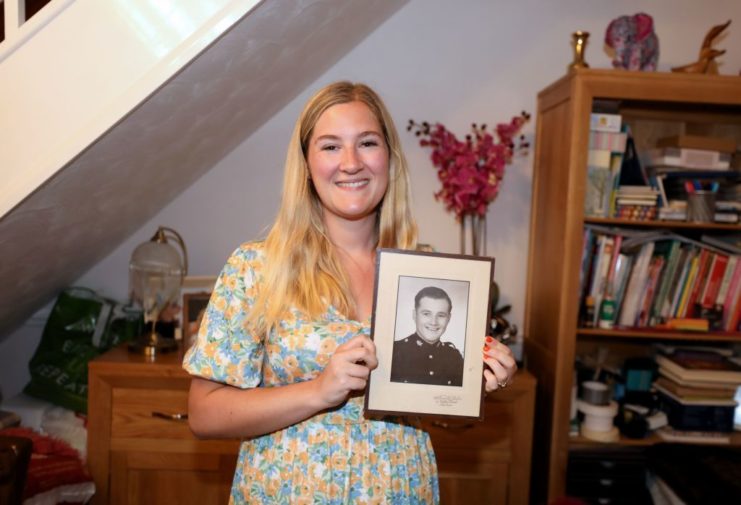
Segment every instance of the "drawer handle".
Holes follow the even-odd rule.
[[[431,421],[431,424],[436,427],[442,428],[446,430],[453,431],[464,431],[472,428],[476,426],[476,423],[458,424],[450,424],[446,422],[440,421]]]
[[[152,417],[160,418],[168,420],[179,421],[183,421],[188,419],[187,413],[166,414],[158,411],[152,412]]]

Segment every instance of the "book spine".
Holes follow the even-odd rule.
[[[729,257],[720,253],[716,253],[714,257],[713,263],[708,274],[706,285],[699,304],[704,308],[713,308],[722,282],[729,259]]]
[[[679,317],[690,318],[695,316],[695,305],[701,292],[703,291],[707,278],[707,273],[714,258],[714,254],[707,249],[703,248],[700,254],[698,262],[697,272],[692,280],[692,282],[686,302],[682,306],[682,311]]]
[[[733,256],[730,256],[715,300],[715,307],[723,307],[726,299],[737,263],[739,260],[738,254]]]
[[[739,292],[741,292],[741,259],[736,264],[729,288],[729,291],[723,306],[723,323],[726,331],[732,331],[732,327],[733,311],[736,301],[739,297]]]

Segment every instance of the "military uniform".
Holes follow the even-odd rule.
[[[394,342],[390,381],[440,385],[461,386],[464,360],[461,354],[452,343],[438,341],[432,345],[421,338],[415,333],[404,339]]]

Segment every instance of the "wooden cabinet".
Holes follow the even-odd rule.
[[[154,361],[127,352],[126,348],[117,348],[90,362],[89,370],[88,463],[96,485],[95,504],[223,504],[227,503],[240,442],[229,440],[198,440],[191,434],[184,416],[187,412],[187,396],[190,378],[180,367],[182,353],[163,354]],[[438,462],[442,503],[448,505],[502,504],[525,505],[528,501],[530,463],[535,397],[535,378],[524,370],[508,388],[488,396],[485,402],[485,422],[424,421],[425,428],[430,432]]]
[[[441,503],[445,505],[500,504],[529,504],[529,488],[536,381],[528,371],[520,371],[512,384],[503,390],[487,395],[485,402],[485,421],[479,422],[424,420],[424,427],[430,434],[437,459],[440,485]]]
[[[569,443],[570,404],[575,356],[579,345],[607,345],[641,347],[660,340],[741,341],[739,333],[705,334],[654,331],[642,329],[590,330],[578,328],[580,265],[583,241],[585,192],[590,113],[595,99],[619,100],[624,120],[649,132],[655,124],[663,132],[674,127],[674,133],[712,134],[716,132],[741,140],[741,78],[733,76],[712,76],[669,73],[582,69],[569,74],[543,90],[538,96],[537,127],[533,182],[525,323],[527,367],[537,376],[539,389],[537,402],[533,474],[541,477],[532,486],[536,503],[564,496]],[[706,228],[712,230],[741,230],[738,225],[701,225],[680,223],[673,228],[700,233]],[[631,227],[635,223],[614,219],[604,219],[601,224]],[[634,135],[639,148],[648,140],[634,129]],[[641,227],[659,227],[668,225],[658,222],[648,222]]]
[[[115,348],[89,364],[88,464],[96,485],[95,504],[126,505],[161,503],[195,504],[210,503],[227,503],[240,442],[233,440],[197,440],[191,433],[184,416],[187,412],[187,399],[190,377],[181,369],[182,353],[163,354],[153,362],[142,356],[129,353],[125,348]]]

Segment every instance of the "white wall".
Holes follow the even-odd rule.
[[[729,51],[721,59],[720,73],[738,75],[741,64],[741,3],[737,0],[656,0],[652,1],[538,0],[472,0],[457,2],[442,0],[412,0],[312,85],[109,256],[80,278],[79,283],[121,300],[126,296],[128,259],[135,245],[149,238],[158,224],[174,227],[183,235],[190,251],[191,275],[217,274],[229,253],[242,241],[260,236],[272,221],[279,202],[283,159],[293,123],[306,99],[316,88],[340,78],[367,82],[383,96],[396,121],[412,171],[414,204],[422,239],[443,252],[458,252],[459,226],[432,195],[440,187],[426,150],[418,146],[413,135],[404,130],[408,119],[439,121],[463,136],[472,122],[498,123],[523,110],[535,112],[537,92],[564,74],[573,57],[569,34],[578,29],[592,32],[585,58],[592,68],[611,68],[611,61],[603,49],[604,30],[613,17],[643,11],[653,15],[660,44],[659,70],[693,61],[709,27],[734,18],[726,36],[716,45]],[[532,161],[528,156],[507,167],[502,191],[488,213],[488,253],[496,258],[496,277],[502,292],[502,301],[513,305],[511,320],[521,326],[524,307]],[[29,360],[41,330],[23,328],[0,345],[0,377],[7,396],[21,389],[29,377],[19,364]],[[535,126],[531,122],[525,131],[531,136]]]

